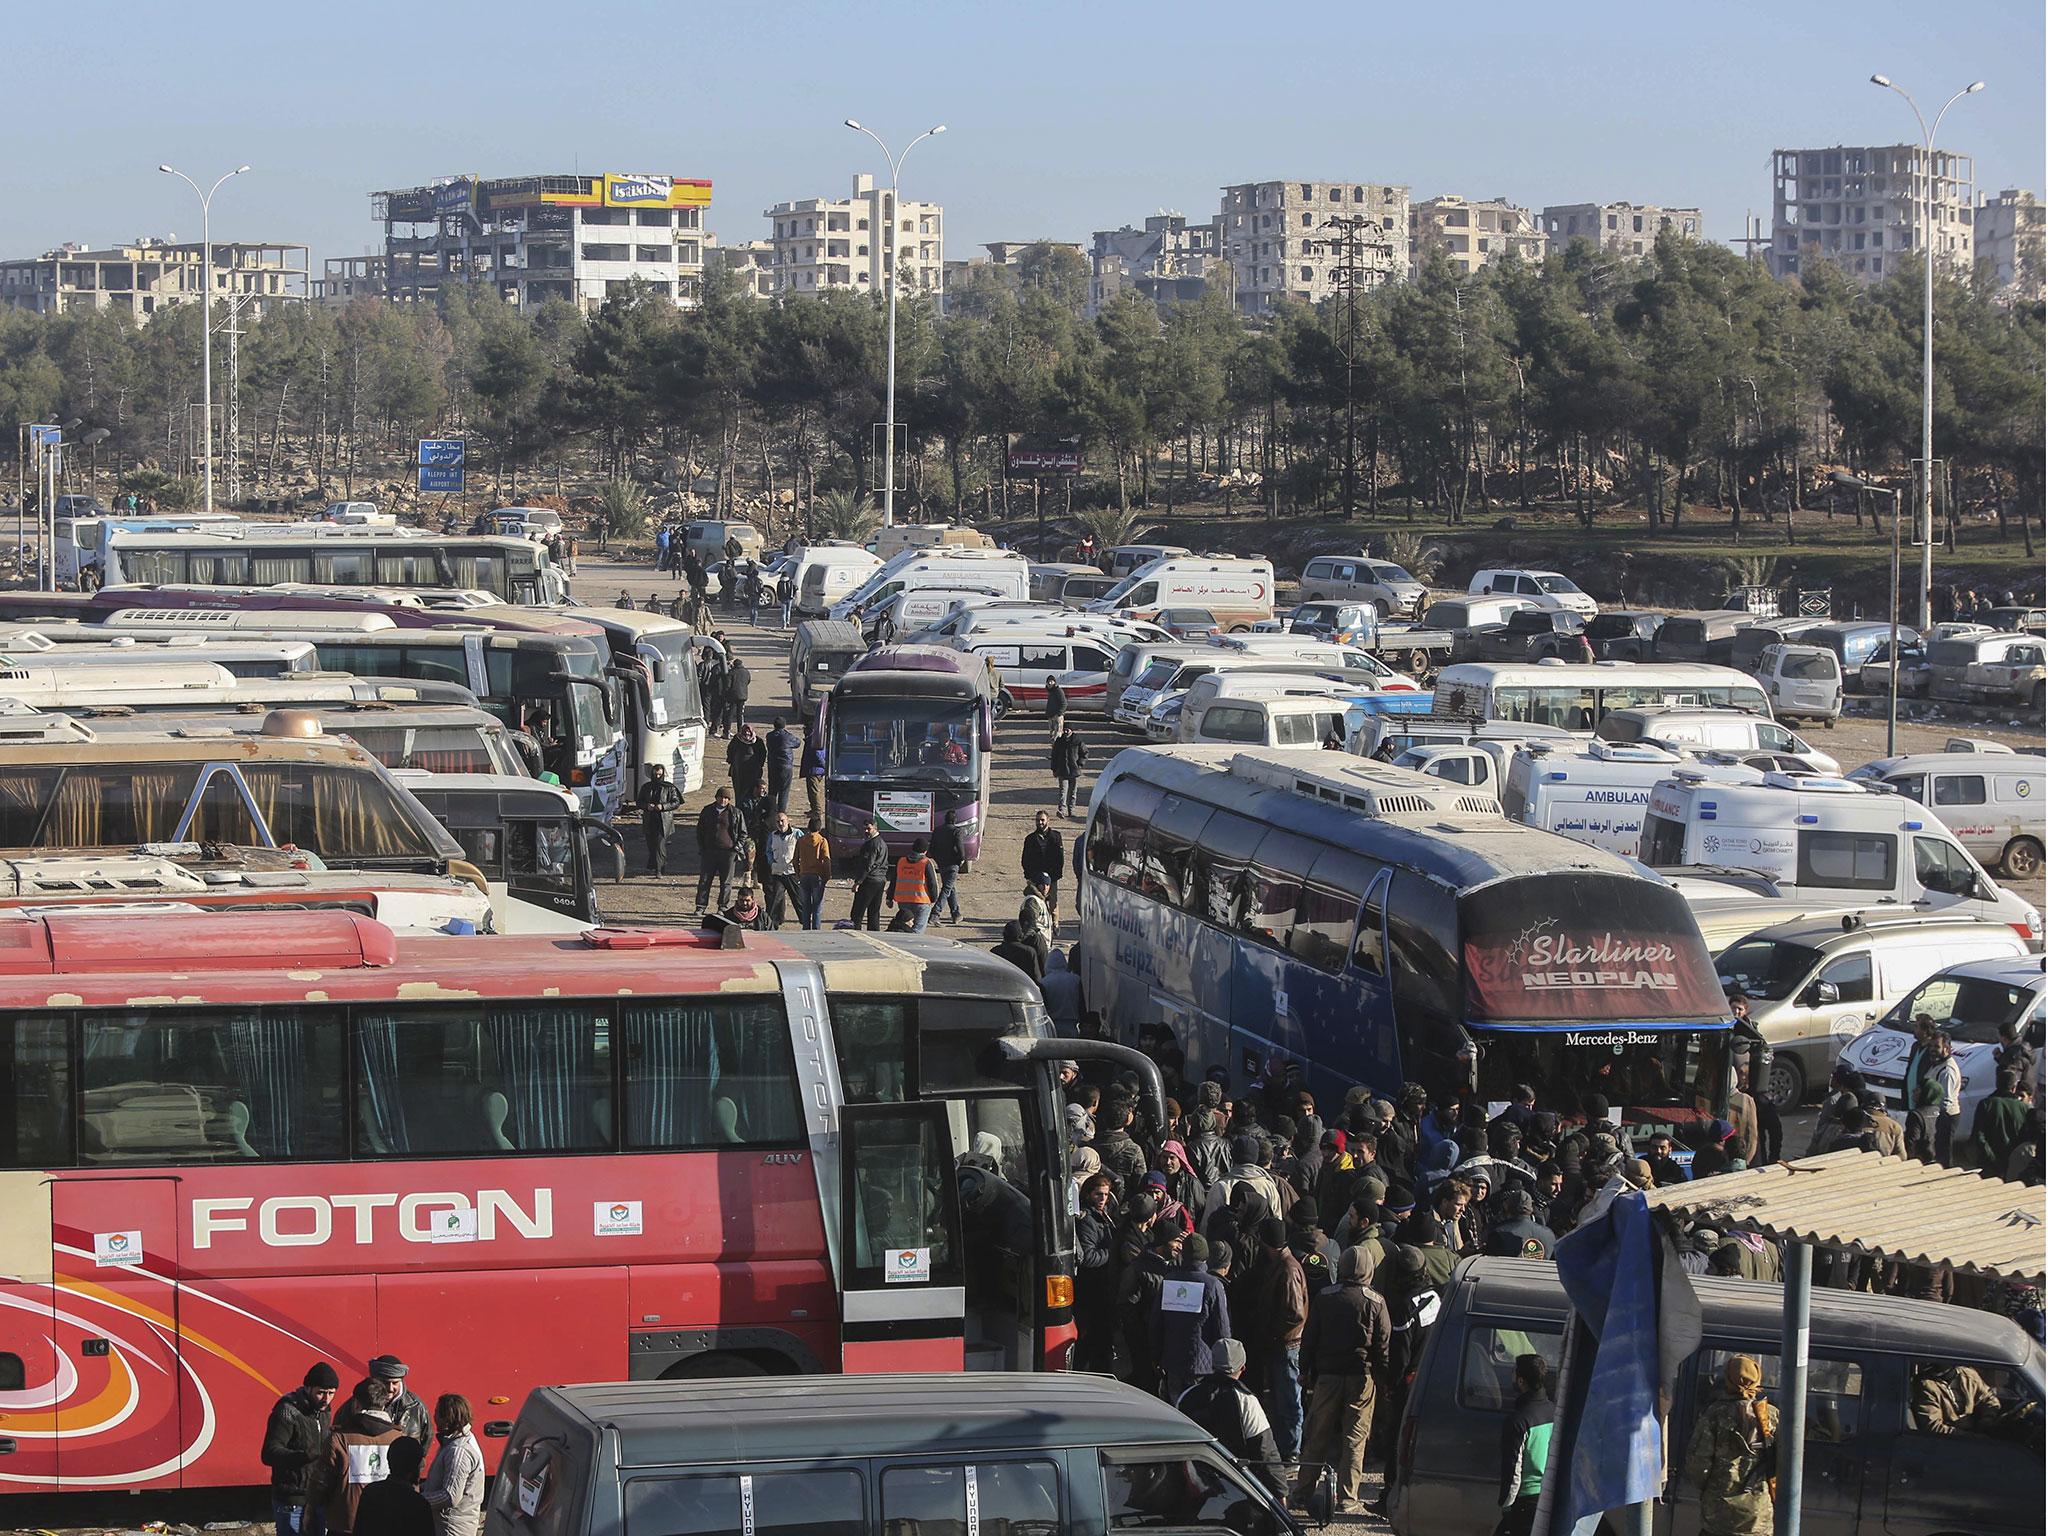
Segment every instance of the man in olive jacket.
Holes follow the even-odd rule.
[[[1342,1254],[1337,1283],[1312,1299],[1301,1343],[1301,1363],[1305,1382],[1312,1393],[1302,1453],[1305,1480],[1312,1466],[1329,1465],[1334,1469],[1337,1513],[1357,1513],[1364,1452],[1371,1431],[1376,1383],[1387,1367],[1393,1327],[1385,1301],[1371,1287],[1372,1265],[1364,1249],[1355,1246]]]

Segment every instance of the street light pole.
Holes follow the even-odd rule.
[[[1923,245],[1924,269],[1923,337],[1922,466],[1916,512],[1921,548],[1918,614],[1920,627],[1924,632],[1931,624],[1932,544],[1932,444],[1934,384],[1933,365],[1935,224],[1935,172],[1933,156],[1935,139],[1947,110],[1963,97],[1984,90],[1985,81],[1975,81],[1950,97],[1937,114],[1931,128],[1911,95],[1882,74],[1872,74],[1870,81],[1901,96],[1908,103],[1922,132],[1924,160]]]
[[[210,231],[210,205],[212,196],[226,180],[249,171],[250,166],[243,165],[223,175],[203,192],[193,178],[167,164],[159,164],[159,172],[173,175],[186,182],[200,198],[202,209],[202,386],[204,511],[213,512],[213,422],[211,406],[211,317],[212,285]]]
[[[884,139],[854,119],[847,118],[844,125],[875,140],[891,169],[888,240],[886,253],[887,317],[885,406],[885,478],[882,526],[892,526],[895,479],[895,441],[896,343],[898,287],[897,234],[900,204],[899,185],[901,164],[918,142],[945,132],[945,124],[937,124],[908,143],[900,155],[892,156]]]
[[[1897,721],[1901,665],[1900,637],[1901,519],[1901,492],[1896,488],[1888,488],[1837,470],[1830,477],[1835,484],[1848,488],[1890,496],[1894,505],[1891,552],[1890,631],[1888,654],[1890,658],[1886,750],[1886,757],[1896,756]],[[1927,626],[1922,624],[1922,637],[1925,644]]]

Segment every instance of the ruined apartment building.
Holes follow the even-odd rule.
[[[1574,240],[1582,240],[1606,250],[1639,258],[1652,252],[1658,234],[1668,228],[1688,238],[1698,238],[1703,225],[1699,208],[1679,208],[1616,202],[1545,206],[1541,214],[1541,227],[1551,251],[1565,251]]]
[[[1828,259],[1853,280],[1865,285],[1882,281],[1905,252],[1929,248],[1926,199],[1929,193],[1926,152],[1919,144],[1774,151],[1773,217],[1769,263],[1774,276],[1797,277],[1808,260]],[[1968,272],[1973,266],[1975,199],[1973,159],[1968,156],[1937,150],[1933,157],[1933,249],[1938,261]]]
[[[1419,267],[1434,253],[1469,275],[1511,253],[1527,262],[1541,263],[1549,244],[1533,213],[1500,198],[1474,201],[1448,194],[1412,203],[1409,216],[1410,267]]]
[[[1091,273],[1088,313],[1091,318],[1125,291],[1136,291],[1162,308],[1198,298],[1221,276],[1222,231],[1220,217],[1192,225],[1179,211],[1166,210],[1145,219],[1141,230],[1127,225],[1117,230],[1093,232],[1089,254]]]
[[[1267,315],[1285,298],[1314,304],[1343,290],[1355,263],[1361,288],[1405,278],[1408,272],[1408,186],[1341,182],[1269,181],[1225,186],[1219,218],[1236,308],[1247,316]]]
[[[36,257],[0,262],[0,304],[45,315],[88,309],[115,309],[143,320],[164,307],[197,301],[209,286],[202,276],[203,244],[142,237],[129,245],[93,251],[72,244]],[[212,242],[211,292],[215,302],[239,301],[244,316],[250,319],[277,305],[306,301],[310,293],[308,247],[283,242]]]
[[[1975,210],[1973,235],[1979,280],[1989,283],[1998,298],[2006,303],[2039,304],[2044,298],[2044,214],[2042,200],[2032,192],[2007,188],[1994,198],[1986,197]]]
[[[774,290],[777,296],[815,295],[835,287],[882,294],[888,269],[891,220],[896,220],[895,251],[902,270],[901,291],[939,296],[943,294],[945,268],[942,208],[940,204],[906,200],[896,209],[892,191],[878,187],[870,174],[855,175],[850,198],[815,198],[778,203],[764,212],[772,224]]]

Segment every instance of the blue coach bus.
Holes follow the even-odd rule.
[[[1633,1124],[1680,1122],[1727,1104],[1729,1021],[1712,959],[1680,894],[1612,855],[1504,819],[1490,796],[1399,768],[1334,753],[1182,746],[1127,749],[1109,763],[1095,789],[1080,864],[1085,994],[1117,1036],[1130,1039],[1142,1023],[1167,1023],[1186,1049],[1190,1079],[1221,1063],[1240,1087],[1278,1056],[1305,1063],[1311,1088],[1333,1098],[1354,1083],[1386,1096],[1409,1080],[1504,1102],[1516,1082],[1535,1085],[1542,1106],[1572,1112],[1596,1092]]]

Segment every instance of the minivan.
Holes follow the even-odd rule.
[[[1239,1532],[1246,1536],[1297,1536],[1304,1528],[1276,1496],[1195,1423],[1154,1396],[1106,1377],[1060,1372],[989,1377],[972,1374],[870,1374],[649,1381],[540,1388],[529,1395],[515,1422],[488,1421],[483,1433],[507,1443],[484,1513],[484,1536],[663,1536],[756,1533],[764,1536],[903,1536],[912,1532],[1079,1536],[1138,1529]],[[1316,1478],[1308,1501],[1318,1526],[1330,1519],[1331,1483],[1326,1473]]]
[[[837,600],[855,588],[880,566],[880,562],[866,550],[855,546],[834,544],[808,546],[801,552],[788,576],[794,593],[796,614],[806,618],[823,616]]]
[[[1720,952],[1716,963],[1724,985],[1739,985],[1750,998],[1751,1021],[1774,1051],[1764,1084],[1751,1086],[1781,1111],[1790,1111],[1827,1082],[1835,1059],[1846,1043],[1876,1023],[1891,1005],[1945,966],[1967,961],[2024,955],[2027,946],[2008,925],[1965,917],[1907,912],[1888,916],[1873,914],[1800,918],[1751,933]]]
[[[1345,735],[1348,700],[1342,693],[1305,691],[1281,683],[1268,687],[1252,685],[1212,697],[1198,711],[1191,703],[1183,709],[1181,740],[1191,744],[1223,744],[1316,750],[1333,740],[1341,744]]]
[[[866,609],[902,590],[950,587],[986,588],[993,594],[1009,599],[1029,600],[1029,567],[1020,555],[995,549],[941,547],[903,551],[870,572],[859,585],[833,603],[829,617],[850,618],[856,608]]]
[[[2048,765],[2040,756],[1966,751],[1918,754],[1878,760],[1856,770],[1850,777],[1880,781],[1930,810],[1981,863],[1998,868],[2011,879],[2037,878],[2042,869],[2044,840],[2048,840]]]
[[[724,559],[726,543],[731,540],[737,543],[742,557],[760,558],[765,548],[765,537],[752,524],[741,520],[698,519],[688,522],[685,527],[685,548],[708,567]]]
[[[1568,578],[1555,571],[1535,569],[1490,568],[1477,571],[1467,587],[1471,594],[1512,595],[1526,597],[1538,607],[1574,613],[1588,620],[1598,612],[1598,603]]]
[[[1300,586],[1304,602],[1352,602],[1373,604],[1383,617],[1411,618],[1419,614],[1428,594],[1426,586],[1397,564],[1361,556],[1319,556],[1308,561],[1302,571]]]
[[[1107,575],[1119,581],[1144,566],[1157,560],[1186,558],[1192,555],[1192,550],[1178,546],[1143,544],[1114,546],[1108,553],[1105,570]]]
[[[1771,718],[1737,710],[1700,710],[1659,706],[1639,706],[1609,711],[1595,726],[1595,737],[1621,743],[1644,742],[1687,753],[1723,752],[1732,754],[1769,753],[1781,757],[1797,757],[1814,772],[1839,774],[1840,762]]]
[[[1679,613],[1668,616],[1658,630],[1654,654],[1657,661],[1699,662],[1730,666],[1734,643],[1738,632],[1755,624],[1755,618],[1745,611],[1713,609]]]
[[[1509,613],[1538,606],[1531,599],[1519,597],[1468,597],[1441,600],[1430,605],[1417,621],[1424,627],[1458,634],[1479,628],[1504,624]]]
[[[1909,1411],[1920,1371],[1966,1364],[2014,1409],[2030,1407],[2037,1425],[2044,1393],[2042,1347],[2009,1319],[1981,1309],[1815,1286],[1811,1300],[1802,1517],[1807,1536],[1898,1536],[1951,1531],[1983,1536],[2039,1532],[2040,1441],[1977,1429],[1939,1435],[1916,1430]],[[1392,1528],[1403,1536],[1465,1536],[1493,1529],[1498,1518],[1499,1442],[1513,1398],[1514,1357],[1536,1352],[1558,1367],[1569,1309],[1554,1263],[1520,1258],[1475,1258],[1458,1265],[1425,1341],[1397,1434],[1397,1481],[1389,1496]],[[1777,1394],[1785,1306],[1781,1285],[1695,1276],[1691,1282],[1703,1315],[1703,1341],[1680,1369],[1665,1437],[1673,1474],[1652,1513],[1655,1536],[1685,1536],[1700,1529],[1699,1489],[1675,1474],[1731,1354],[1747,1354],[1761,1365],[1765,1395]]]
[[[1820,645],[1778,643],[1763,648],[1754,673],[1765,687],[1774,715],[1780,719],[1818,720],[1831,730],[1843,709],[1843,674],[1840,660],[1833,651]]]
[[[859,626],[844,621],[807,620],[797,624],[788,670],[792,706],[799,716],[806,716],[813,702],[813,694],[828,691],[869,646]]]
[[[1062,602],[1066,582],[1070,577],[1084,575],[1101,579],[1100,569],[1091,565],[1069,562],[1038,562],[1030,565],[1030,595],[1033,599],[1054,603]]]

